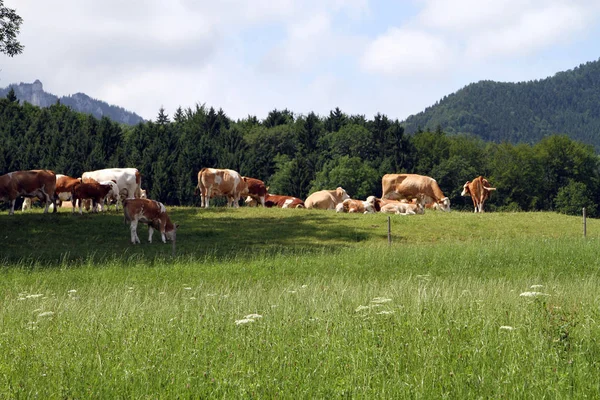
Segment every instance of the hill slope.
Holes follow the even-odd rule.
[[[12,86],[16,95],[20,102],[24,101],[40,107],[46,107],[55,104],[59,99],[61,103],[70,107],[75,111],[90,114],[98,118],[105,116],[116,122],[130,125],[134,125],[144,121],[142,117],[121,107],[115,106],[99,100],[94,99],[82,93],[77,93],[73,95],[59,97],[43,90],[43,84],[38,80],[30,84],[26,83],[12,84],[5,88],[0,88],[0,97],[6,97]]]
[[[503,83],[491,81],[482,81],[468,85],[455,93],[445,97],[434,105],[415,115],[408,117],[404,124],[407,133],[413,133],[419,128],[433,130],[440,126],[443,131],[450,133],[472,133],[486,140],[498,142],[504,141],[534,143],[546,136],[557,133],[568,135],[572,138],[595,146],[600,150],[600,61],[593,61],[542,80],[516,83]]]

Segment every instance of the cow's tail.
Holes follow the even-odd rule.
[[[137,169],[135,174],[136,182],[136,189],[134,195],[135,198],[141,198],[141,175]]]
[[[124,223],[126,224],[130,222],[131,222],[132,219],[129,213],[129,209],[128,209],[127,205],[130,199],[124,199],[122,202],[124,213]]]

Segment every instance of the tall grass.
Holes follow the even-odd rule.
[[[421,218],[393,219],[394,243],[386,245],[385,218],[307,212],[310,221],[295,229],[288,219],[298,214],[265,214],[266,210],[245,210],[197,214],[192,210],[173,211],[174,218],[194,228],[179,235],[178,256],[172,259],[163,244],[128,246],[126,228],[122,237],[111,236],[116,248],[89,253],[83,237],[71,245],[76,258],[50,249],[52,241],[38,251],[48,257],[19,256],[23,250],[3,250],[4,261],[0,276],[0,397],[77,398],[230,398],[249,397],[270,398],[532,398],[597,397],[600,353],[598,346],[600,312],[598,243],[593,220],[587,241],[580,237],[580,220],[552,214],[429,214]],[[88,217],[100,227],[95,235],[109,237],[114,225],[100,215]],[[222,240],[236,238],[225,244],[202,235],[196,225],[212,229]],[[300,229],[287,244],[264,226],[283,234]],[[207,248],[186,242],[202,237]],[[252,322],[238,323],[251,314],[260,314]],[[238,224],[246,231],[220,231]],[[258,219],[261,238],[251,234]],[[526,291],[542,293],[532,297],[519,296]],[[50,238],[66,234],[58,228]],[[24,218],[23,230],[33,229]]]

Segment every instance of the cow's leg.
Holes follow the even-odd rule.
[[[10,206],[9,215],[14,215],[14,208],[16,200],[16,197],[15,199],[9,200]]]
[[[154,228],[150,225],[152,224],[148,224],[148,229],[149,235],[148,242],[151,243],[152,243],[152,238],[154,230]]]
[[[137,235],[137,229],[138,221],[137,219],[133,219],[130,223],[131,241],[132,244],[141,243],[138,236]]]
[[[261,196],[260,199],[261,204],[264,208],[265,206],[265,196]]]
[[[237,196],[234,195],[233,198],[233,204],[234,208],[239,208],[239,203],[240,197],[239,195]]]

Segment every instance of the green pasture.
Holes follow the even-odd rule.
[[[171,245],[162,244],[157,233],[148,245],[146,226],[137,228],[142,245],[129,245],[129,230],[120,214],[88,215],[26,213],[0,214],[0,300],[0,398],[463,398],[595,398],[600,396],[600,303],[599,220],[588,220],[587,238],[583,239],[581,218],[549,213],[446,213],[431,211],[422,216],[392,216],[392,245],[387,245],[387,215],[352,215],[310,210],[170,208],[171,219],[180,225],[174,258]]]

